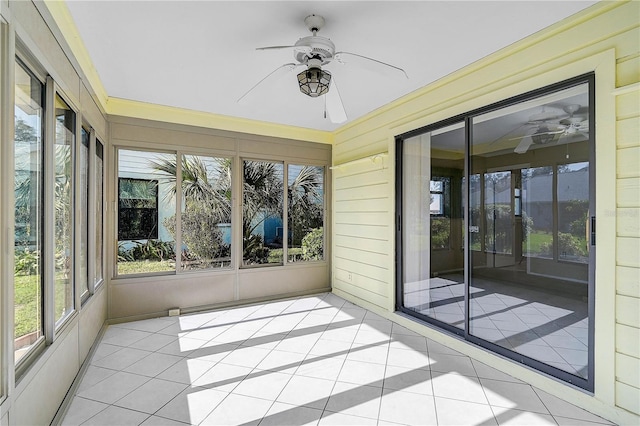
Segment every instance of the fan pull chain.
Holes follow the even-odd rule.
[[[324,100],[324,119],[328,118],[327,117],[326,99],[326,95],[323,96]]]

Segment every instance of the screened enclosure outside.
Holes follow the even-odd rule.
[[[401,161],[397,205],[402,217],[401,230],[398,234],[401,266],[397,282],[401,310],[437,325],[489,349],[587,389],[593,389],[593,307],[595,248],[593,171],[594,167],[593,110],[591,77],[582,77],[508,100],[447,122],[420,130],[398,139],[398,154]]]

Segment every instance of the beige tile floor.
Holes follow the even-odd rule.
[[[605,420],[333,295],[323,294],[314,296],[175,317],[165,317],[110,326],[99,343],[62,422],[66,425],[440,425],[530,424],[573,425],[610,424]]]

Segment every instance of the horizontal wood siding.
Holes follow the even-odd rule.
[[[640,329],[622,324],[617,324],[616,329],[616,333],[618,337],[616,347],[617,353],[628,355],[635,358],[640,357]]]
[[[341,150],[349,144],[342,144],[334,147],[334,164],[342,164],[333,170],[334,197],[334,206],[333,277],[332,284],[334,288],[370,302],[386,309],[389,302],[389,283],[392,279],[392,271],[393,257],[388,248],[392,240],[393,227],[389,225],[392,219],[391,182],[386,155],[351,163],[349,159],[354,150]],[[383,146],[381,142],[368,145],[356,142],[359,151],[371,155],[379,154],[381,149],[387,150],[387,146]]]
[[[617,158],[616,174],[617,178],[617,195],[616,294],[616,401],[617,405],[640,416],[640,181],[640,89],[637,85],[640,81],[640,40],[636,37],[635,42],[636,50],[617,60],[617,78],[619,86],[635,88],[617,96],[616,102]]]

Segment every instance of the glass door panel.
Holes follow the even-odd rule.
[[[589,132],[589,104],[588,87],[586,83],[474,117],[470,145],[470,192],[469,233],[471,237],[469,284],[469,334],[502,348],[583,379],[589,379],[589,351],[592,344],[589,338],[589,294],[588,287],[589,267],[588,222],[593,190],[590,185],[591,136]]]
[[[464,131],[463,122],[442,128],[405,140],[403,148],[403,295],[403,306],[420,315],[458,329],[464,329],[465,309],[463,225],[462,195],[464,168]]]

